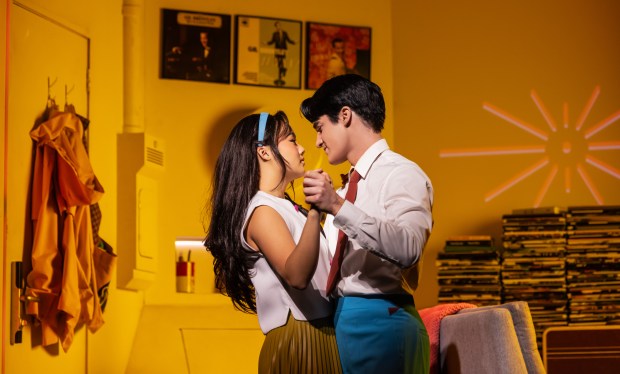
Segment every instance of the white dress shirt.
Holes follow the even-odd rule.
[[[354,167],[361,176],[358,186],[357,196],[354,205],[347,200],[335,216],[328,215],[324,226],[332,257],[335,250],[339,228],[348,235],[349,240],[341,268],[342,277],[337,286],[337,294],[341,296],[367,294],[404,294],[406,290],[403,286],[403,271],[417,266],[433,227],[432,211],[433,197],[433,188],[428,177],[417,164],[390,150],[386,141],[382,139],[371,146],[362,156]],[[345,197],[347,185],[337,191],[340,196]]]

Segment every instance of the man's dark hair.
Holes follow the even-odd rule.
[[[338,43],[344,43],[344,40],[342,38],[336,37],[338,38],[334,38],[331,43],[333,48],[334,47],[336,47],[334,46]]]
[[[366,125],[372,128],[374,132],[379,133],[383,128],[385,120],[385,103],[380,87],[364,77],[354,74],[346,74],[334,77],[324,82],[312,97],[306,99],[302,102],[300,110],[305,118],[312,123],[316,122],[321,116],[326,115],[334,123],[338,121],[338,115],[343,106],[349,106],[357,115],[361,117]]]

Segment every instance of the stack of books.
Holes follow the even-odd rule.
[[[558,207],[542,207],[544,208],[514,209],[511,214],[502,215],[503,241],[502,262],[501,271],[504,302],[521,300],[528,302],[540,347],[542,340],[542,334],[546,328],[554,326],[564,326],[568,325],[567,293],[565,267],[566,235],[566,210]]]
[[[450,237],[446,240],[444,249],[438,255],[436,262],[438,270],[439,295],[438,299],[440,303],[468,302],[480,306],[501,304],[500,262],[498,252],[490,235],[464,235]]]
[[[569,325],[589,325],[620,324],[620,206],[577,206],[567,208],[567,254],[566,258],[567,276],[567,285],[569,297]]]

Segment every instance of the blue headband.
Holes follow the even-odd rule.
[[[269,114],[266,112],[261,112],[260,115],[258,129],[257,146],[263,146],[264,136],[267,121]]]

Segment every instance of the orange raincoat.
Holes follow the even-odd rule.
[[[97,291],[103,278],[109,275],[116,259],[115,255],[95,246],[91,221],[90,205],[96,203],[102,196],[103,190],[92,169],[82,140],[84,129],[78,117],[74,113],[53,111],[48,119],[29,134],[36,143],[35,162],[33,172],[32,201],[33,238],[32,259],[32,269],[27,278],[26,295],[39,300],[36,302],[28,302],[26,308],[27,313],[36,317],[42,328],[42,342],[44,346],[56,343],[60,340],[64,351],[68,350],[73,340],[75,328],[84,322],[93,333],[104,323]]]

